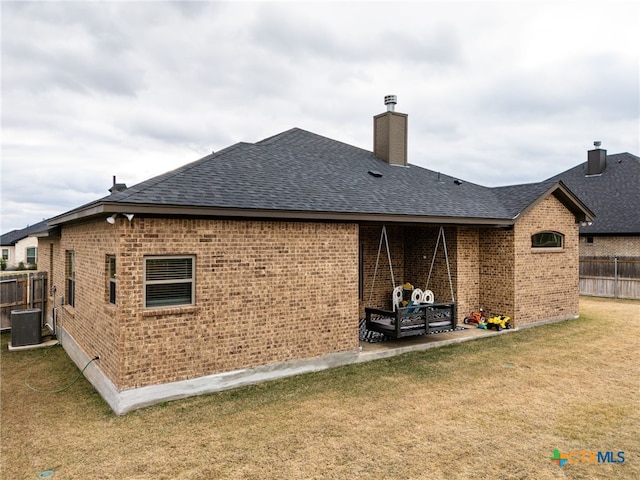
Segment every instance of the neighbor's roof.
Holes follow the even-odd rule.
[[[607,155],[606,167],[602,173],[598,175],[586,176],[587,168],[587,162],[582,163],[549,179],[551,181],[561,181],[569,187],[597,216],[592,225],[579,228],[581,234],[640,234],[640,158],[629,153]]]
[[[113,212],[300,218],[372,221],[438,222],[510,225],[521,211],[543,194],[562,188],[561,184],[532,184],[520,187],[521,198],[516,207],[500,190],[477,185],[413,165],[406,167],[389,165],[371,152],[300,129],[295,128],[253,144],[240,143],[169,172],[108,196],[55,218],[50,224],[54,225],[86,216]],[[587,209],[578,216],[590,216]]]
[[[14,230],[2,235],[0,238],[0,245],[4,246],[8,246],[15,245],[19,241],[30,236],[35,234],[39,232],[46,231],[47,229],[48,220],[44,220],[35,224],[19,230]]]

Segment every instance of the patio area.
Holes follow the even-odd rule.
[[[500,335],[515,331],[511,329],[506,329],[501,331],[480,329],[475,325],[459,324],[460,330],[411,337],[372,343],[364,341],[360,341],[360,350],[358,362],[362,362],[399,355],[405,353],[430,349],[439,347],[450,344],[458,343],[495,335]]]

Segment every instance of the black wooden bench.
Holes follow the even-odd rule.
[[[457,324],[456,317],[456,303],[446,303],[420,304],[397,308],[395,312],[391,311],[367,307],[365,309],[367,330],[378,332],[388,337],[396,339],[406,337],[426,334],[455,329]]]

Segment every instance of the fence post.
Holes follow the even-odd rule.
[[[28,280],[27,285],[28,283],[27,295],[29,307],[27,308],[33,309],[34,307],[33,296],[34,298],[34,280],[33,275],[32,273],[28,273]]]
[[[614,298],[618,298],[618,257],[614,257]]]

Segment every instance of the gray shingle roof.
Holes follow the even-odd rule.
[[[532,204],[554,186],[557,182],[547,181],[545,182],[497,187],[492,189],[500,202],[509,214],[513,218]]]
[[[629,153],[607,155],[606,167],[601,175],[586,177],[587,161],[550,178],[550,181],[562,180],[597,216],[592,225],[580,228],[580,233],[585,235],[594,234],[640,234],[640,158]]]
[[[14,245],[19,241],[33,234],[42,232],[47,230],[47,224],[48,220],[45,220],[29,226],[23,229],[18,230],[14,230],[4,234],[0,238],[0,245],[7,246]]]
[[[452,223],[462,219],[489,222],[493,220],[510,221],[524,208],[549,189],[549,184],[533,184],[517,187],[517,197],[508,195],[507,190],[494,189],[467,182],[455,182],[455,178],[413,165],[406,167],[389,165],[371,152],[300,129],[295,128],[256,143],[239,143],[184,166],[105,197],[78,210],[101,204],[124,205],[131,211],[137,205],[212,209],[247,210],[261,212],[299,212],[321,216],[326,214],[387,215],[400,222],[404,218],[450,218]]]
[[[296,128],[254,144],[240,143],[173,171],[141,183],[104,199],[108,201],[173,205],[323,212],[331,212],[493,218],[505,218],[509,215],[488,188],[465,182],[460,185],[454,183],[454,178],[412,165],[405,167],[392,166],[377,158],[370,152]],[[374,177],[369,171],[379,172],[382,176]]]

